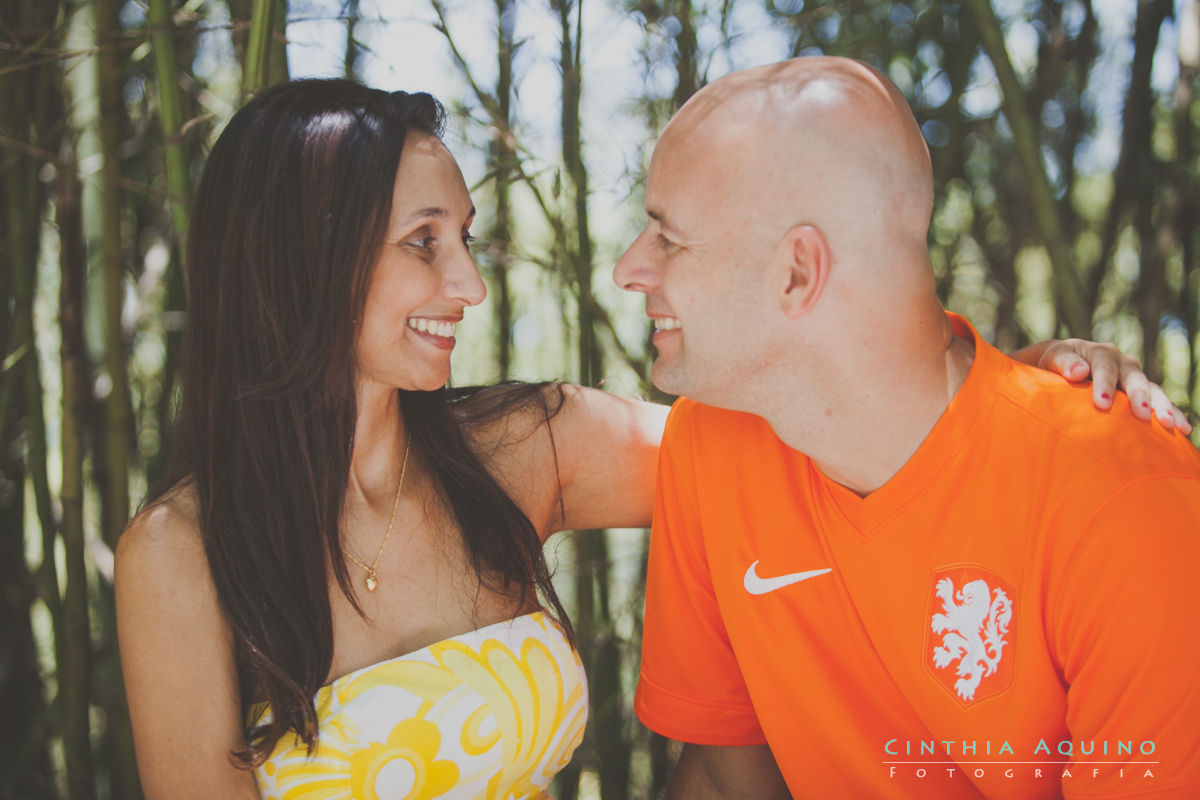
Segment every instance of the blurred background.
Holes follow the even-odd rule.
[[[670,114],[699,87],[734,69],[816,52],[853,56],[883,69],[909,98],[932,151],[937,202],[929,241],[943,299],[1005,350],[1061,334],[1112,340],[1139,358],[1179,406],[1195,408],[1200,372],[1200,142],[1200,0],[395,0],[0,0],[0,719],[0,798],[139,798],[114,630],[112,567],[115,540],[165,463],[186,297],[180,261],[193,187],[214,137],[250,92],[290,76],[353,76],[379,88],[431,91],[452,116],[446,141],[459,159],[478,207],[476,256],[491,296],[459,326],[455,383],[557,378],[657,399],[648,383],[648,331],[640,296],[625,296],[611,283],[611,265],[645,220],[640,201],[651,144]],[[592,716],[587,740],[555,788],[559,798],[651,798],[666,777],[673,748],[638,725],[630,709],[639,649],[645,531],[585,531],[558,536],[549,546],[591,677]]]

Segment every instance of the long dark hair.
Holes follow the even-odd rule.
[[[167,488],[190,484],[197,498],[198,520],[214,584],[234,634],[244,719],[253,700],[268,701],[272,716],[262,724],[248,724],[246,749],[233,755],[243,767],[261,763],[288,729],[297,732],[312,749],[318,734],[312,699],[332,665],[333,636],[326,563],[330,562],[340,588],[359,609],[341,551],[339,520],[349,475],[356,415],[354,341],[372,271],[384,238],[403,144],[410,129],[441,135],[442,106],[430,95],[378,91],[348,80],[300,80],[266,89],[233,116],[209,156],[196,196],[188,244],[189,310],[182,361],[182,397]],[[398,393],[405,426],[458,526],[479,579],[526,602],[536,591],[570,635],[569,623],[551,584],[538,533],[481,462],[463,429],[474,408],[501,414],[517,403],[540,402],[547,394],[535,388],[501,392],[502,402],[458,403],[447,390]]]

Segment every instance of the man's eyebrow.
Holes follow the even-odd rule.
[[[425,207],[415,212],[403,221],[402,226],[406,226],[420,219],[429,218],[443,219],[450,217],[450,211],[443,207]],[[476,214],[476,208],[472,204],[466,219],[472,219]]]
[[[671,224],[666,218],[665,214],[657,210],[648,209],[647,214],[650,218],[657,222],[661,230],[672,235],[681,236],[682,232]]]

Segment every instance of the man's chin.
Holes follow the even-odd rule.
[[[688,396],[686,381],[681,380],[677,370],[673,368],[671,364],[665,362],[659,357],[654,360],[651,370],[651,381],[655,388],[666,394],[677,396]]]

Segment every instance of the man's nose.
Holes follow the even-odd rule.
[[[649,231],[643,231],[620,258],[614,268],[613,279],[620,288],[630,291],[648,293],[658,286],[658,274],[648,249]]]

